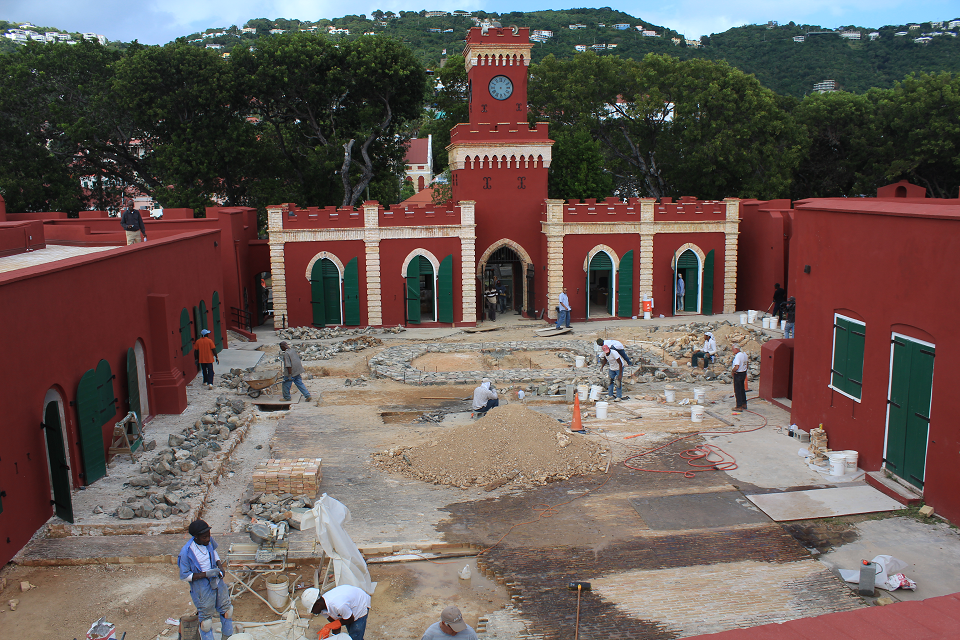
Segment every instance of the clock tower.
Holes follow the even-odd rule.
[[[547,123],[528,124],[527,80],[532,46],[528,28],[500,28],[474,27],[468,31],[464,55],[469,85],[469,122],[456,125],[451,132],[451,143],[448,147],[452,198],[456,202],[475,201],[477,271],[482,271],[487,264],[485,259],[502,246],[515,252],[524,265],[524,278],[532,278],[525,273],[541,262],[541,216],[547,196],[547,178],[553,141],[548,138]],[[531,292],[525,289],[523,309],[528,309],[527,297]]]

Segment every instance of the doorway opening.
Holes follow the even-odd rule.
[[[587,282],[587,318],[604,318],[613,317],[614,311],[614,301],[615,273],[611,256],[605,251],[600,251],[594,255],[589,264]]]
[[[407,302],[407,322],[415,324],[436,321],[436,275],[431,261],[423,255],[417,255],[412,258],[408,265],[406,274]]]
[[[483,291],[490,289],[499,289],[497,312],[501,314],[509,312],[520,314],[524,308],[524,279],[530,275],[525,272],[523,259],[510,246],[501,246],[492,253],[487,260],[483,272],[482,287]]]
[[[700,258],[692,249],[687,249],[678,256],[676,264],[675,297],[675,313],[700,313]],[[680,286],[678,281],[682,280],[684,292],[682,296],[679,294]]]
[[[69,459],[65,444],[68,440],[66,432],[62,398],[56,390],[49,390],[44,400],[43,419],[42,425],[45,435],[47,451],[49,477],[51,485],[51,498],[56,516],[70,523],[74,523],[71,493],[71,481]]]
[[[342,325],[341,304],[340,271],[336,263],[327,258],[322,258],[314,263],[311,273],[310,282],[311,286],[312,324],[317,327],[324,327],[328,325]]]

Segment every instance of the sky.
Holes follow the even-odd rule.
[[[427,0],[356,0],[350,3],[330,0],[0,0],[0,19],[58,28],[73,32],[95,32],[112,40],[131,41],[136,39],[145,44],[162,44],[209,28],[239,26],[253,18],[287,18],[313,21],[323,18],[336,18],[348,13],[370,15],[376,8],[385,11],[458,10],[495,12],[553,10],[587,6],[596,7],[608,6],[653,24],[673,29],[691,38],[722,32],[732,27],[748,24],[764,24],[770,20],[818,25],[825,28],[845,26],[874,27],[960,18],[960,0],[803,0],[723,0],[660,0],[648,3],[605,0],[592,5],[577,0],[568,4],[536,0],[453,0],[432,4]]]

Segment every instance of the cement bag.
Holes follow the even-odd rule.
[[[115,640],[116,636],[116,632],[115,625],[106,621],[104,616],[92,624],[86,635],[87,640]]]

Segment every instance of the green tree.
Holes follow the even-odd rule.
[[[602,199],[613,194],[614,176],[604,169],[604,158],[601,143],[593,138],[588,130],[580,128],[553,130],[551,136],[555,142],[553,149],[548,181],[548,189],[549,197],[563,200],[592,198]]]
[[[433,101],[425,112],[418,133],[420,137],[432,136],[433,173],[438,174],[442,173],[448,168],[448,155],[446,148],[450,143],[450,131],[457,124],[469,121],[468,84],[465,61],[462,55],[456,54],[448,57],[444,65],[436,72],[433,93]]]

